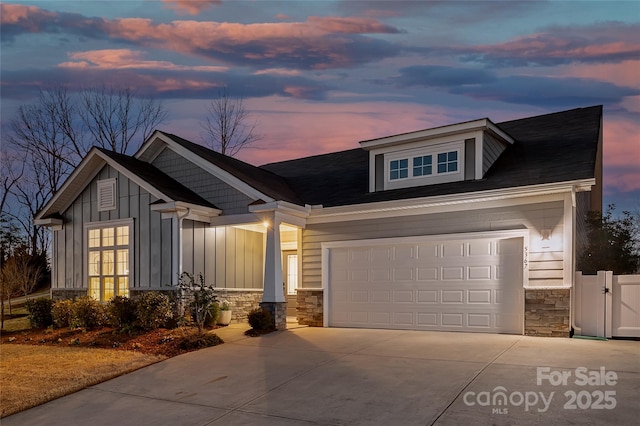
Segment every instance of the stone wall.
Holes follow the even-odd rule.
[[[215,291],[218,301],[226,300],[230,302],[232,314],[232,322],[234,323],[247,322],[247,316],[251,310],[260,307],[260,303],[262,300],[263,290],[259,289],[244,290],[226,289],[217,288]]]
[[[299,324],[317,327],[323,327],[323,290],[308,290],[299,288],[297,291],[297,320]]]
[[[51,299],[55,301],[59,300],[74,299],[79,297],[88,295],[88,290],[79,288],[74,289],[62,288],[58,289],[53,287],[51,290]]]
[[[276,330],[286,330],[287,326],[286,319],[286,302],[261,302],[260,305],[263,309],[269,311],[273,317],[274,321],[274,326]]]
[[[525,335],[547,337],[570,337],[570,289],[525,289]]]

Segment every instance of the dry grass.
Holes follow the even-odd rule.
[[[0,418],[43,403],[159,361],[166,357],[142,354],[136,352],[95,349],[8,344],[1,344],[0,349]]]

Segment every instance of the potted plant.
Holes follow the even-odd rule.
[[[232,312],[230,308],[230,302],[226,300],[222,300],[219,305],[220,307],[220,311],[219,316],[217,322],[220,325],[227,325],[230,323],[231,319],[231,314]]]

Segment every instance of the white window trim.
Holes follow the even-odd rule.
[[[88,231],[92,229],[112,227],[125,226],[129,226],[129,272],[128,276],[129,280],[129,290],[133,289],[132,288],[135,265],[133,264],[135,244],[134,235],[135,237],[134,221],[132,218],[124,219],[84,223],[83,236],[83,263],[82,268],[83,274],[82,279],[83,285],[83,289],[89,291],[89,283],[88,266],[89,258],[88,235]]]
[[[464,167],[465,163],[464,154],[464,140],[459,140],[434,146],[417,148],[395,152],[385,154],[384,169],[385,180],[384,178],[385,189],[393,189],[457,181],[464,180]],[[451,152],[457,152],[458,171],[438,173],[437,168],[438,164],[437,155],[443,153],[448,153]],[[432,155],[432,173],[429,175],[413,176],[413,158],[427,156]],[[391,161],[408,159],[408,175],[406,178],[390,179]]]
[[[118,196],[117,191],[117,178],[108,178],[110,179],[98,180],[97,183],[97,193],[96,191],[97,199],[97,208],[98,212],[115,210],[117,207],[117,200]],[[108,191],[112,191],[112,203],[108,204],[101,204],[102,199],[101,194],[104,191]]]

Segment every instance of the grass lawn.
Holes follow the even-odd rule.
[[[119,351],[104,349],[41,346],[14,344],[1,344],[0,349],[0,393],[1,409],[0,418],[60,397],[164,359],[165,357],[129,351]]]

